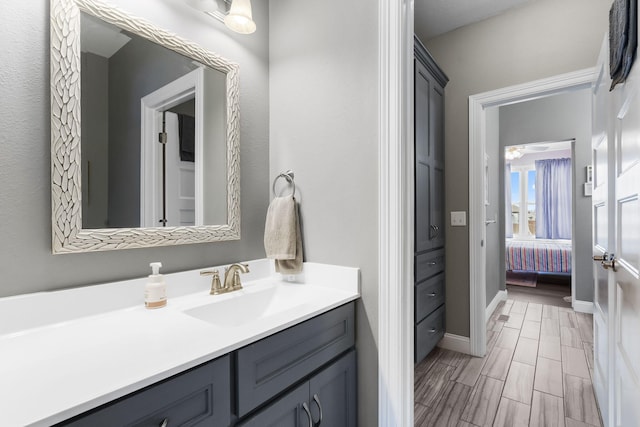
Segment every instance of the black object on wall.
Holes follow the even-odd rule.
[[[612,82],[610,89],[611,92],[616,85],[625,81],[630,71],[635,59],[637,47],[637,0],[614,0],[609,15],[609,38],[610,74]]]

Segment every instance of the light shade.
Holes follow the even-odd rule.
[[[229,12],[224,20],[225,25],[231,30],[241,34],[250,34],[256,31],[256,25],[252,18],[252,13],[250,0],[233,0]]]
[[[510,147],[505,150],[505,159],[508,160],[513,160],[521,158],[523,155],[523,153],[519,147]]]

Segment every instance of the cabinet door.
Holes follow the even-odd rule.
[[[429,210],[428,217],[430,221],[429,226],[429,248],[438,248],[444,246],[444,232],[445,228],[444,215],[444,169],[435,163],[430,166],[431,175],[429,181]]]
[[[357,402],[356,395],[357,391],[356,376],[356,358],[355,351],[353,350],[310,379],[310,389],[309,402],[315,425],[349,427],[357,427]]]
[[[444,90],[429,73],[426,67],[417,60],[415,66],[414,115],[415,137],[415,251],[420,252],[444,246],[444,97]]]
[[[354,349],[345,355],[322,370],[309,380],[304,382],[292,391],[276,399],[248,419],[238,423],[236,427],[313,427],[317,426],[340,427],[357,427],[357,411],[356,354]]]
[[[307,411],[303,408],[303,404],[307,405],[308,409],[309,383],[304,383],[275,401],[259,412],[243,422],[236,424],[237,427],[301,427],[314,426]]]
[[[430,145],[431,124],[430,115],[431,102],[430,101],[432,84],[430,75],[424,66],[416,60],[414,73],[415,79],[414,112],[415,144],[415,252],[422,252],[433,247],[431,241],[431,222],[429,205],[431,197],[430,193],[431,187],[430,182],[432,173],[430,159],[433,154]]]
[[[429,192],[430,196],[429,204],[430,232],[430,238],[431,248],[436,248],[444,246],[444,231],[445,227],[444,216],[444,89],[432,80],[430,99],[430,131],[429,138],[430,154],[429,161],[431,166],[430,171],[431,175],[429,184],[430,188]]]
[[[111,427],[115,426],[156,427],[162,425],[166,421],[168,426],[175,425],[197,427],[195,426],[224,427],[229,425],[231,416],[230,397],[230,366],[229,355],[220,358],[142,390],[88,414],[84,414],[58,425],[81,427]]]

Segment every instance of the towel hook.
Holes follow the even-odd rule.
[[[283,178],[291,185],[293,186],[292,194],[290,195],[295,196],[296,186],[295,187],[294,176],[294,172],[290,170],[281,173],[274,179],[272,187],[273,194],[277,197],[276,190],[276,184],[278,180],[278,179]]]

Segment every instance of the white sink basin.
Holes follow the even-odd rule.
[[[185,310],[184,313],[188,315],[204,321],[216,326],[227,328],[232,327],[238,327],[249,323],[253,323],[272,316],[287,314],[301,309],[308,305],[309,298],[308,289],[304,293],[304,285],[275,284],[258,290],[241,290],[228,294],[232,298],[220,299],[208,304]]]

